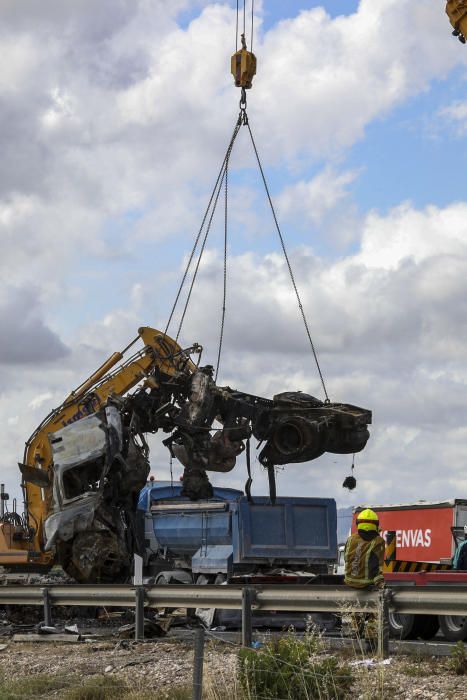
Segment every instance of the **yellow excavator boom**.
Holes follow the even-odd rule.
[[[186,375],[196,371],[196,366],[175,340],[158,330],[148,327],[138,329],[138,336],[123,352],[114,352],[97,370],[66,398],[64,402],[50,413],[26,442],[23,464],[19,465],[24,478],[22,484],[26,507],[26,518],[22,523],[18,517],[7,518],[0,525],[0,566],[29,565],[34,569],[49,568],[54,559],[54,551],[44,551],[44,523],[50,512],[52,496],[53,468],[52,452],[49,435],[99,410],[111,396],[121,397],[141,382],[153,388],[158,386],[153,374],[155,367],[162,374],[170,377],[182,373]],[[122,361],[126,350],[141,338],[145,347],[114,369],[117,364]],[[201,346],[193,346],[194,351],[199,351]]]

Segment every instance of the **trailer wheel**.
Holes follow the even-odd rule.
[[[467,639],[467,616],[455,616],[447,615],[443,616],[439,615],[439,623],[442,634],[448,641],[458,641]]]
[[[411,614],[402,614],[389,611],[388,619],[390,636],[396,639],[401,640],[412,638],[415,626],[415,615]]]
[[[430,615],[414,615],[415,619],[413,635],[415,638],[419,637],[424,640],[429,640],[436,636],[440,625],[438,617],[435,615]]]

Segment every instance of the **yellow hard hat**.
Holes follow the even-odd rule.
[[[378,515],[374,511],[370,509],[365,509],[359,513],[356,520],[358,530],[369,531],[378,531],[379,523]]]

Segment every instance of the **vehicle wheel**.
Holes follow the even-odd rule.
[[[415,623],[415,615],[411,614],[401,614],[390,611],[388,616],[390,636],[396,639],[401,640],[413,638]]]
[[[447,615],[445,616],[439,616],[439,623],[442,634],[448,641],[458,641],[467,639],[467,616],[453,616]]]
[[[436,636],[439,629],[439,618],[435,615],[415,615],[413,635],[416,639],[418,637],[424,640],[429,640]]]

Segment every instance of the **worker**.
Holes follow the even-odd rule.
[[[345,564],[345,583],[351,587],[362,589],[374,586],[381,587],[384,583],[382,572],[385,547],[385,542],[378,532],[379,524],[378,516],[372,509],[365,509],[359,513],[356,520],[357,532],[351,535],[346,542],[344,554]]]
[[[384,583],[382,571],[385,547],[385,542],[378,532],[379,524],[378,516],[372,509],[365,509],[359,513],[356,520],[357,532],[351,535],[346,542],[344,554],[345,564],[345,583],[353,588],[362,589],[368,589],[374,587],[382,587]],[[352,631],[362,642],[366,642],[366,651],[374,653],[378,643],[379,625],[374,613],[350,613],[349,619]]]
[[[464,540],[458,545],[453,561],[453,569],[458,570],[467,570],[467,523],[464,527]]]

